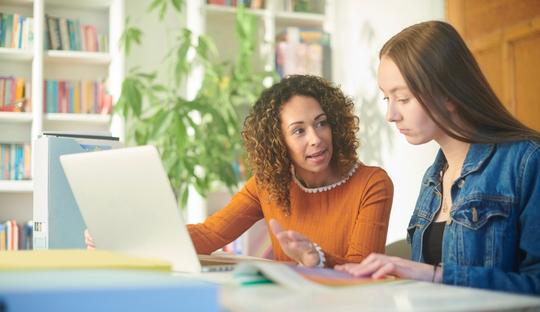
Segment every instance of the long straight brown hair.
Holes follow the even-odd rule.
[[[540,141],[540,133],[526,126],[510,114],[495,94],[480,69],[474,57],[459,34],[450,24],[439,21],[429,21],[409,26],[386,42],[380,52],[379,58],[385,56],[391,58],[402,74],[411,92],[438,126],[451,137],[469,143],[498,143],[529,139]],[[449,118],[448,101],[455,106],[456,120]]]

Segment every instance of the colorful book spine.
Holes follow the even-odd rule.
[[[0,180],[26,180],[31,178],[31,167],[30,144],[26,143],[27,144],[0,144]]]

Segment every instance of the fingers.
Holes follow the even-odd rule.
[[[92,250],[96,248],[95,244],[92,237],[87,229],[85,229],[84,233],[85,243],[87,247],[87,249]]]
[[[371,254],[359,264],[351,263],[340,265],[335,267],[336,270],[344,271],[356,276],[370,276],[374,279],[384,278],[388,276],[393,276],[401,278],[429,281],[433,279],[433,266],[430,265],[396,257],[393,257],[380,254]]]
[[[370,276],[375,279],[383,278],[389,275],[396,275],[398,268],[397,262],[399,258],[390,257],[385,255],[372,253],[367,257],[360,263],[350,263],[339,265],[334,268],[337,270],[344,271],[358,277],[366,276]]]
[[[374,260],[366,263],[362,262],[362,263],[356,266],[354,266],[348,269],[348,272],[353,275],[358,277],[363,276],[371,276],[379,270],[385,263],[377,259]]]
[[[300,242],[305,241],[310,244],[312,242],[303,235],[295,231],[289,230],[283,230],[283,229],[279,223],[274,219],[269,220],[269,224],[273,234],[281,241],[292,242]]]
[[[397,267],[394,263],[390,262],[388,262],[378,268],[378,270],[374,272],[371,276],[373,279],[380,279],[386,277],[390,275],[396,275],[397,271]]]
[[[273,234],[277,236],[277,235],[283,231],[279,223],[275,219],[271,219],[269,222],[269,224]]]
[[[312,242],[305,236],[295,231],[289,230],[283,230],[282,226],[274,219],[270,219],[269,225],[272,232],[278,240],[284,253],[293,260],[308,266],[316,265],[320,260],[319,255]]]

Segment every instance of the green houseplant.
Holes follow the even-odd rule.
[[[254,102],[264,87],[263,82],[266,77],[275,78],[275,74],[270,72],[255,73],[252,64],[256,41],[256,18],[242,7],[238,7],[236,18],[236,35],[238,40],[237,57],[235,63],[219,63],[216,47],[207,36],[196,36],[187,28],[177,29],[176,41],[164,60],[163,65],[171,69],[170,77],[165,85],[156,81],[156,71],[144,72],[136,68],[130,71],[123,82],[121,94],[115,106],[115,111],[123,116],[126,122],[126,141],[128,145],[154,144],[160,152],[162,160],[181,207],[186,205],[191,185],[204,197],[216,182],[221,183],[231,190],[235,188],[242,177],[240,168],[244,157],[240,133],[243,121],[243,115]],[[188,99],[182,92],[186,79],[195,66],[201,66],[204,73],[201,86],[193,99]],[[120,40],[127,55],[133,46],[143,42],[143,33],[139,28],[131,24],[128,17],[126,28]],[[171,9],[180,14],[184,4],[182,0],[154,0],[147,10],[151,12],[158,11],[161,22],[167,10]]]

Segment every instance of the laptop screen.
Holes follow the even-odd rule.
[[[175,271],[190,272],[201,272],[201,266],[190,237],[181,215],[172,189],[156,148],[152,146],[143,146],[112,150],[60,156],[61,164],[85,222],[96,243],[97,248],[118,251],[142,257],[163,259],[171,262]]]

